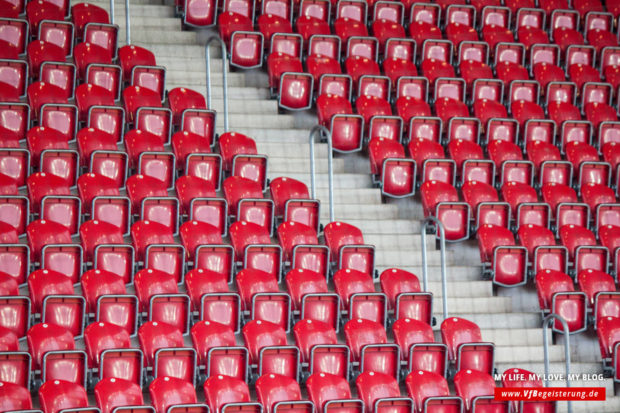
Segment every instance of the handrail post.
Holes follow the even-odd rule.
[[[222,58],[222,78],[223,82],[222,86],[224,106],[224,131],[228,133],[229,127],[228,93],[228,81],[227,68],[228,70],[227,59],[226,46],[219,36],[212,36],[207,41],[205,47],[206,70],[207,96],[207,108],[212,109],[211,89],[210,56],[210,44],[215,41],[220,43]]]
[[[569,328],[564,318],[557,314],[551,313],[544,318],[543,323],[543,335],[544,357],[545,379],[545,387],[549,387],[549,351],[548,334],[547,334],[549,326],[554,319],[559,321],[562,325],[564,337],[565,357],[565,375],[566,387],[570,387],[570,381],[569,377],[570,371],[570,335]],[[572,405],[571,401],[567,401],[567,405],[568,413],[572,413]]]
[[[110,20],[111,24],[114,24],[114,19],[115,7],[115,3],[114,5],[115,0],[110,0],[110,7],[109,5],[110,11]]]
[[[131,43],[131,37],[130,32],[131,34],[130,27],[130,11],[129,0],[125,0],[125,19],[126,29],[125,27],[126,33],[126,45],[130,45]],[[112,2],[115,0],[111,0]]]
[[[334,210],[333,189],[333,169],[332,140],[330,131],[322,125],[315,125],[309,134],[310,154],[311,189],[311,197],[316,200],[315,153],[315,139],[317,135],[326,137],[328,148],[328,176],[329,198],[329,206],[330,222],[333,222],[335,218]]]
[[[428,291],[428,278],[427,257],[426,234],[426,230],[429,225],[435,225],[439,234],[440,240],[441,275],[442,285],[443,320],[448,319],[448,307],[447,303],[448,299],[447,286],[447,278],[445,252],[445,232],[443,224],[436,217],[430,216],[421,221],[421,241],[423,280],[423,287],[424,291]]]

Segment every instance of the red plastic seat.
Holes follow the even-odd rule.
[[[31,250],[33,259],[36,261],[40,261],[42,251],[47,245],[60,244],[71,244],[71,237],[69,229],[63,225],[50,220],[36,220],[29,224],[26,231],[29,245]],[[15,243],[18,241],[9,241],[6,243]]]
[[[68,104],[66,91],[58,86],[48,83],[39,81],[29,84],[27,91],[29,104],[34,113],[35,117],[39,117],[42,106],[46,104]]]
[[[351,320],[345,324],[344,330],[346,343],[350,348],[352,352],[352,360],[359,363],[360,372],[371,371],[376,373],[387,374],[397,379],[400,361],[399,348],[396,344],[389,345],[387,341],[387,336],[382,324],[369,320],[358,318],[351,318]]]
[[[349,100],[337,95],[329,94],[322,94],[317,99],[317,114],[319,123],[327,127],[329,126],[333,116],[341,114],[352,114],[352,108]]]
[[[309,226],[313,228],[318,228],[318,217],[316,214],[318,211],[318,202],[309,199],[309,194],[307,186],[302,182],[286,177],[279,177],[270,181],[270,190],[271,198],[274,202],[276,216],[283,217],[283,221],[289,221],[298,222]]]
[[[296,403],[301,401],[301,393],[299,385],[295,379],[277,374],[265,374],[257,379],[256,386],[257,400],[263,407],[267,413],[277,413],[280,409],[284,409],[292,403],[299,406],[303,406],[311,411],[313,410],[313,405],[309,402],[305,402],[304,404]]]
[[[129,332],[122,327],[111,323],[103,322],[96,322],[87,326],[84,333],[84,341],[89,360],[89,366],[99,368],[103,371],[112,371],[116,373],[115,377],[125,380],[130,378],[122,374],[122,361],[117,360],[118,364],[111,362],[108,357],[110,351],[132,348],[131,347]]]
[[[123,78],[127,80],[131,85],[142,86],[150,89],[161,94],[163,91],[165,76],[165,71],[163,68],[156,66],[156,59],[152,52],[142,47],[134,45],[127,45],[120,48],[118,52],[120,65],[122,70]]]
[[[101,409],[101,413],[121,412],[125,410],[123,407],[128,406],[142,406],[144,402],[142,395],[142,390],[140,386],[127,380],[116,378],[106,378],[97,383],[94,390],[95,398],[97,405]]]
[[[173,113],[173,120],[175,124],[180,124],[181,118],[185,110],[196,109],[202,110],[207,109],[205,98],[199,93],[192,90],[180,87],[181,88],[174,88],[168,92],[168,97],[170,108]]]
[[[577,333],[585,330],[587,326],[586,314],[587,308],[587,297],[585,293],[581,292],[575,292],[572,279],[567,274],[552,270],[543,270],[536,274],[536,284],[539,300],[540,309],[545,312],[549,311],[562,316],[568,325],[570,333]],[[554,330],[561,331],[561,325],[556,321],[553,326]]]
[[[197,408],[198,412],[202,408],[206,411],[206,405],[197,405],[196,389],[190,382],[174,377],[165,376],[156,378],[149,386],[149,393],[151,397],[151,401],[157,413],[172,413],[177,408],[181,411],[186,411],[187,408]]]
[[[309,363],[309,370],[314,373],[324,373],[333,374],[344,378],[348,378],[349,360],[349,348],[339,345],[334,327],[326,323],[320,321],[308,319],[303,319],[296,323],[293,329],[295,342],[301,351],[302,361]]]
[[[62,327],[53,324],[45,323],[41,323],[35,325],[29,329],[27,334],[28,350],[32,357],[34,369],[40,368],[43,362],[44,356],[47,352],[54,351],[60,351],[73,350],[75,344],[73,336],[70,331]]]
[[[432,372],[420,370],[414,370],[406,377],[405,382],[408,395],[414,400],[414,408],[416,412],[431,411],[435,409],[442,410],[446,412],[453,412],[462,411],[463,407],[463,400],[458,397],[451,396],[446,379],[442,376]]]
[[[469,237],[469,221],[470,213],[468,204],[463,202],[459,202],[458,194],[453,186],[449,183],[433,180],[427,180],[420,188],[423,208],[426,216],[436,216],[442,223],[446,232],[446,239],[450,241],[457,241],[465,239]]]
[[[141,326],[138,331],[138,337],[140,342],[140,346],[144,353],[147,366],[153,366],[157,351],[164,348],[177,348],[184,347],[181,331],[173,326],[163,322],[155,321],[148,321]]]
[[[213,348],[222,347],[233,347],[237,344],[234,335],[234,331],[232,327],[217,322],[204,320],[195,323],[190,332],[193,345],[197,352],[199,358],[198,361],[200,365],[206,365],[210,356],[209,353]],[[245,371],[241,371],[242,377],[245,377]]]
[[[457,372],[454,378],[454,383],[457,396],[463,398],[466,411],[474,412],[475,411],[488,411],[508,413],[510,410],[510,405],[508,401],[500,401],[494,399],[495,381],[488,373],[468,369]]]
[[[601,358],[605,361],[611,361],[612,357],[614,357],[616,343],[620,337],[620,318],[614,317],[602,317],[597,322],[597,333],[601,354]]]
[[[42,40],[35,40],[28,44],[27,48],[28,60],[28,64],[30,68],[30,76],[36,79],[42,80],[44,79],[39,79],[41,65],[45,62],[65,62],[65,53],[62,47],[56,44],[50,42],[46,42]]]
[[[490,270],[496,284],[504,286],[511,286],[520,285],[526,282],[527,268],[527,248],[515,246],[514,238],[511,232],[507,228],[495,225],[486,224],[479,227],[477,235],[481,260],[484,266]]]
[[[241,297],[245,311],[249,311],[252,319],[268,321],[281,327],[288,331],[289,327],[290,307],[290,297],[279,292],[278,281],[272,274],[252,268],[246,268],[237,273],[236,280],[237,289]]]
[[[18,384],[5,381],[1,381],[0,384],[0,397],[2,400],[0,407],[3,411],[11,411],[28,410],[32,409],[32,402],[30,393],[28,389]]]
[[[242,330],[245,343],[250,353],[253,364],[258,364],[261,356],[261,351],[265,348],[271,347],[286,346],[287,343],[285,330],[280,325],[264,320],[253,320],[245,324]]]
[[[89,407],[88,396],[84,387],[80,385],[63,380],[48,380],[39,387],[39,399],[40,405],[44,413],[53,413],[62,412],[67,410],[80,409],[80,411],[90,412],[94,413],[100,410],[96,408]]]
[[[401,397],[397,380],[393,377],[389,375],[377,372],[369,371],[359,375],[355,382],[358,393],[358,397],[364,402],[366,413],[387,411],[402,412],[413,410],[413,400]]]
[[[237,406],[251,401],[248,385],[243,380],[222,375],[208,377],[203,386],[205,395],[205,401],[211,411],[215,413],[219,413],[225,410],[229,404],[233,403]]]
[[[112,65],[112,56],[110,55],[110,51],[100,45],[86,42],[83,42],[76,45],[74,49],[74,58],[80,79],[86,79],[87,71],[92,64],[95,67],[101,65]]]
[[[403,197],[413,195],[415,188],[416,164],[405,158],[404,148],[397,141],[386,138],[375,138],[370,141],[369,146],[371,168],[371,172],[382,185],[382,193],[388,196],[399,197]]]
[[[447,371],[448,365],[447,347],[444,344],[435,342],[434,335],[430,324],[418,320],[406,318],[399,318],[393,325],[394,342],[401,348],[401,358],[408,363],[408,367],[411,371],[422,370],[445,376]]]
[[[266,229],[256,224],[243,221],[237,221],[231,225],[230,230],[231,243],[236,253],[237,260],[242,260],[247,246],[254,244],[270,244],[270,238]]]
[[[283,247],[284,257],[285,260],[290,260],[293,255],[295,247],[299,245],[317,245],[319,244],[316,232],[314,229],[306,225],[294,222],[285,221],[278,227],[277,231],[279,243]]]
[[[405,318],[419,320],[425,322],[430,322],[431,318],[430,306],[431,296],[422,292],[419,281],[416,275],[407,271],[395,268],[383,270],[380,277],[381,289],[387,297],[389,301],[389,309],[394,310],[394,319]],[[416,302],[416,298],[420,298],[420,302]],[[430,302],[424,303],[425,298]]]
[[[520,226],[518,230],[518,236],[521,244],[527,248],[530,258],[534,257],[537,248],[543,246],[555,246],[555,235],[547,228],[536,225],[529,224]]]
[[[134,123],[138,121],[138,110],[142,107],[157,108],[161,108],[161,100],[157,92],[145,87],[137,86],[127,86],[122,92],[127,119],[134,122]]]
[[[234,11],[226,11],[218,15],[218,24],[220,36],[229,47],[229,53],[232,65],[244,68],[250,68],[262,65],[263,49],[263,43],[264,39],[262,33],[258,32],[253,32],[253,26],[251,16],[247,16]]]
[[[137,272],[134,278],[135,291],[143,311],[149,310],[153,297],[157,295],[164,295],[177,294],[178,290],[176,280],[169,274],[161,271],[148,268]],[[171,322],[167,322],[167,324],[172,324]],[[162,322],[166,320],[158,320]]]
[[[310,401],[314,403],[318,411],[325,413],[333,409],[345,408],[357,409],[357,413],[363,413],[363,404],[360,400],[351,400],[351,393],[348,382],[342,377],[326,373],[316,373],[308,377],[306,384]]]
[[[373,281],[370,275],[359,271],[348,269],[343,269],[336,272],[334,278],[335,292],[339,295],[345,310],[348,310],[349,318],[360,318],[373,321],[381,324],[385,324],[387,315],[385,312],[386,299],[383,295],[375,293]]]
[[[26,6],[26,16],[31,29],[30,30],[32,35],[37,35],[40,21],[45,20],[51,20],[60,21],[64,20],[65,15],[62,9],[52,2],[37,0],[38,1],[29,2]]]
[[[314,271],[301,269],[293,269],[287,273],[285,280],[287,288],[293,302],[294,308],[299,311],[311,296],[306,297],[306,295],[311,294],[317,295],[320,294],[328,293],[328,289],[325,277],[321,274]],[[316,319],[315,318],[306,314],[306,318]]]
[[[140,213],[144,199],[148,197],[167,197],[167,192],[166,185],[162,180],[146,175],[136,174],[138,175],[133,175],[127,179],[127,192],[131,201],[133,213]]]
[[[356,227],[344,222],[331,222],[326,226],[324,231],[325,241],[326,244],[330,249],[332,257],[339,257],[341,249],[345,245],[364,244],[363,233]]]
[[[441,328],[442,341],[447,345],[448,351],[449,359],[454,362],[457,371],[465,369],[473,369],[489,373],[493,371],[493,359],[494,347],[493,343],[487,343],[483,342],[479,327],[474,323],[462,318],[451,317],[447,319],[442,323]]]
[[[620,315],[620,305],[613,278],[608,274],[600,271],[588,269],[580,272],[577,277],[580,290],[586,293],[588,300],[588,304],[593,313],[595,324],[602,317],[606,317],[610,316],[617,317]]]
[[[511,205],[512,211],[516,216],[519,205],[523,203],[536,203],[538,200],[537,192],[529,185],[516,182],[506,182],[501,189],[502,198]]]
[[[85,26],[89,23],[109,24],[110,23],[108,14],[106,10],[93,4],[87,3],[80,3],[72,6],[71,9],[71,18],[77,32],[76,34],[78,38],[82,38]]]
[[[45,298],[51,295],[73,295],[74,293],[72,280],[67,276],[59,272],[45,269],[37,270],[30,274],[28,278],[28,284],[31,301],[33,305],[33,312],[40,313],[43,308]]]
[[[174,244],[174,239],[172,231],[170,228],[160,223],[148,221],[139,221],[132,225],[131,229],[132,243],[135,247],[138,259],[144,259],[148,246],[154,244]]]
[[[80,118],[83,120],[87,119],[90,110],[92,106],[114,106],[114,95],[108,90],[103,87],[91,84],[83,84],[78,86],[75,93]]]

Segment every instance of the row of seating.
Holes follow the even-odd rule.
[[[3,316],[0,362],[0,410],[32,409],[37,404],[28,390],[38,394],[38,404],[44,413],[75,409],[110,412],[116,409],[138,411],[275,410],[354,409],[360,413],[382,410],[421,411],[434,405],[454,411],[486,409],[508,411],[508,403],[493,401],[493,343],[483,343],[478,325],[453,317],[442,323],[442,343],[436,343],[432,330],[432,294],[422,291],[414,274],[392,268],[381,275],[381,294],[374,288],[374,247],[365,244],[360,229],[336,221],[323,228],[324,245],[319,245],[318,202],[310,199],[305,185],[289,178],[277,178],[267,185],[265,172],[267,157],[257,155],[254,141],[237,133],[214,137],[215,112],[207,110],[203,97],[184,88],[168,92],[136,83],[125,71],[121,47],[118,67],[111,71],[120,86],[109,89],[77,73],[82,84],[76,88],[75,107],[65,106],[71,100],[34,94],[28,105],[12,102],[2,107],[12,114],[32,110],[36,121],[31,129],[30,119],[7,128],[21,133],[12,136],[2,161],[23,165],[19,173],[3,178],[3,206],[11,217],[0,233],[6,276],[1,277]],[[74,116],[75,123],[59,137],[50,124],[41,124],[48,103],[65,117]],[[75,138],[77,147],[71,157],[73,178],[61,173],[69,163],[60,155]],[[355,373],[358,399],[353,399],[348,379]],[[29,352],[19,352],[19,338],[25,335]],[[26,282],[29,297],[19,295],[19,284]],[[296,345],[289,345],[285,332],[292,329]],[[141,391],[149,381],[150,406]],[[344,324],[344,343],[339,343],[336,332]],[[393,343],[388,342],[386,328],[392,323]],[[236,331],[240,331],[246,347],[237,345]],[[83,334],[84,350],[77,350],[76,340]],[[300,383],[306,387],[308,400],[302,400]],[[454,383],[455,396],[451,395],[446,376]],[[398,387],[404,371],[406,392]],[[131,54],[143,53],[135,46],[127,46]],[[553,402],[538,405],[552,412]],[[87,399],[91,388],[97,408]],[[278,245],[270,241],[277,227]],[[204,404],[195,391],[203,387]],[[288,294],[279,291],[282,277]],[[185,344],[184,333],[192,340],[191,348]],[[100,109],[100,121],[89,120]],[[131,335],[137,334],[138,346],[132,345]],[[122,96],[124,108],[115,105]],[[250,389],[257,390],[253,404]],[[24,185],[28,196],[19,195]],[[72,242],[77,233],[82,243]],[[269,187],[271,199],[263,197]]]
[[[500,286],[516,286],[535,278],[542,316],[551,312],[564,316],[572,333],[583,331],[590,325],[605,327],[598,333],[604,365],[613,365],[616,318],[620,316],[615,284],[618,222],[616,140],[617,111],[611,104],[618,83],[617,68],[613,57],[618,45],[614,17],[597,2],[569,5],[530,4],[533,9],[501,7],[491,4],[409,4],[386,2],[367,3],[343,1],[337,3],[306,1],[299,4],[291,2],[264,2],[254,30],[254,4],[224,4],[219,19],[220,34],[229,46],[233,65],[261,66],[263,49],[268,50],[267,65],[271,89],[284,109],[307,109],[312,106],[312,92],[316,92],[318,122],[331,130],[335,149],[344,152],[361,150],[367,136],[371,173],[385,196],[412,196],[419,186],[425,215],[435,215],[443,222],[449,240],[458,241],[477,234],[484,271]],[[252,62],[235,61],[241,37],[246,45],[255,42]],[[211,20],[191,24],[215,24],[217,8],[211,8]],[[185,10],[185,22],[194,18],[188,1]],[[405,153],[402,136],[408,136],[409,158]],[[404,25],[405,16],[409,16],[409,40]],[[296,8],[300,18],[290,18]],[[346,53],[341,55],[341,43],[346,45]],[[479,136],[488,136],[481,146]],[[241,29],[231,22],[243,22]]]

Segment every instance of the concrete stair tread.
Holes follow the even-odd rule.
[[[532,286],[516,289],[495,291],[490,281],[483,280],[476,240],[446,246],[449,315],[462,317],[477,323],[482,330],[483,339],[494,342],[496,347],[496,365],[499,370],[517,366],[541,373],[544,369],[543,358],[541,320]],[[419,195],[407,199],[382,201],[380,190],[374,187],[370,178],[367,153],[362,152],[354,154],[334,154],[335,218],[350,223],[363,230],[365,242],[376,246],[376,269],[380,272],[387,268],[396,267],[414,272],[422,282],[420,221],[423,217]],[[266,70],[229,72],[230,129],[251,136],[257,143],[258,151],[269,156],[268,178],[286,176],[300,180],[310,187],[308,129],[317,122],[314,112],[278,114],[277,102],[268,95]],[[212,31],[181,31],[181,20],[173,17],[173,7],[160,0],[132,0],[132,42],[148,48],[155,53],[158,64],[167,68],[167,89],[183,86],[205,94],[204,40]],[[572,373],[602,372],[595,333],[589,333],[571,336],[573,358]],[[435,247],[435,235],[427,235],[429,290],[434,296],[433,313],[439,324],[434,327],[438,339],[442,307],[440,275],[440,253]],[[324,225],[329,217],[326,164],[327,146],[323,143],[316,144],[317,198],[321,200],[321,218]],[[212,108],[217,111],[218,133],[223,131],[223,106],[220,69],[222,60],[218,49],[214,46],[211,50],[212,62]],[[606,403],[573,403],[573,412],[620,412],[620,397],[609,397]],[[563,371],[564,348],[559,336],[549,350],[552,372]],[[116,0],[115,22],[121,27],[120,44],[124,42],[124,8],[121,1]],[[580,384],[605,387],[609,395],[613,395],[613,382],[607,379],[601,382],[593,380],[574,381],[573,386]],[[95,0],[95,4],[108,8],[108,1]],[[560,403],[558,411],[565,412],[565,403]],[[554,380],[553,385],[564,386],[563,382]]]

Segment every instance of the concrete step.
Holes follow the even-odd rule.
[[[493,293],[491,287],[491,283],[484,281],[452,281],[447,286],[449,301],[449,305],[452,297],[468,298],[491,297]],[[442,287],[440,282],[433,282],[428,282],[428,291],[432,292],[435,296],[441,296]],[[479,314],[474,314],[474,318],[482,315]],[[440,308],[440,307],[435,304],[435,308]],[[466,318],[471,319],[468,314]]]
[[[375,255],[377,263],[391,263],[392,266],[400,267],[401,265],[410,266],[420,266],[422,262],[421,256],[417,254],[412,254],[411,251],[385,250],[378,250]],[[446,251],[446,262],[449,266],[456,265],[463,265],[467,263],[463,261],[464,257],[460,256],[452,251]],[[440,265],[440,251],[428,251],[428,264]],[[471,265],[475,265],[479,267],[480,263],[471,262]]]
[[[534,329],[540,327],[540,315],[537,313],[530,313],[513,311],[509,313],[502,313],[498,311],[490,311],[486,313],[477,312],[473,313],[463,313],[458,316],[476,323],[481,329],[516,328],[530,328]],[[453,314],[451,297],[449,297],[449,313]],[[478,281],[478,283],[486,283],[490,290],[493,283],[486,281]],[[457,284],[464,284],[464,282],[460,282]],[[435,305],[434,308],[441,308]],[[476,306],[478,301],[476,297]],[[542,336],[542,329],[540,332]]]
[[[159,31],[155,28],[150,28],[150,27],[143,30],[132,30],[131,35],[131,43],[148,48],[150,51],[156,44],[175,45],[182,47],[186,47],[187,44],[192,44],[196,42],[196,33],[192,32],[172,31]],[[145,9],[144,14],[137,14],[146,17],[166,17],[170,15],[162,12],[157,13],[157,9]],[[124,31],[120,32],[119,42],[125,42]],[[132,10],[131,13],[137,13]],[[168,9],[171,14],[172,10]]]
[[[292,150],[291,156],[298,149],[309,155],[309,148],[308,143],[309,135],[309,131],[300,129],[261,129],[257,130],[252,128],[246,128],[241,125],[235,125],[233,129],[238,132],[251,135],[259,147],[266,143],[272,144],[276,146],[280,144],[285,145],[292,145],[288,147]],[[317,144],[315,147],[315,154],[319,154],[321,150],[327,155],[327,145]],[[264,89],[253,89],[251,90],[264,91]]]
[[[353,189],[339,189],[338,191],[334,191],[334,204],[349,204],[353,203],[362,204],[374,204],[378,205],[381,204],[381,197],[379,192],[372,188],[357,188]],[[324,202],[323,207],[328,207],[329,194],[327,188],[318,188],[316,191],[316,197]],[[365,235],[367,232],[360,228]],[[320,163],[317,159],[317,168]]]
[[[164,5],[167,3],[163,0],[130,0],[130,6],[135,4],[136,5],[142,4],[145,5]],[[107,10],[108,10],[110,2],[105,0],[94,0],[89,2],[87,3],[94,4]],[[124,7],[125,1],[123,0],[114,0],[115,7]],[[71,5],[87,2],[84,0],[71,0]]]
[[[365,220],[347,219],[346,222],[359,228],[360,228],[365,236],[372,234],[415,234],[419,238],[420,225],[419,221],[413,220],[406,220],[398,219],[387,221],[375,221]],[[371,189],[373,191],[380,192],[375,189]],[[434,238],[434,236],[430,236],[427,238]]]
[[[341,173],[333,182],[334,189],[337,190],[344,188],[370,188],[370,177],[357,174]],[[286,176],[300,181],[306,184],[306,185],[310,190],[311,186],[310,169],[302,173],[288,173]],[[317,188],[328,188],[328,177],[327,173],[316,173],[316,182]],[[271,179],[284,175],[280,174],[273,174],[269,173],[269,178]],[[350,219],[355,219],[355,217],[346,217]],[[382,219],[379,215],[376,219]]]
[[[268,169],[273,173],[283,173],[294,172],[303,173],[306,171],[310,171],[310,163],[309,159],[270,158],[269,157]],[[340,159],[334,159],[332,165],[334,175],[345,172],[345,161]],[[321,161],[320,159],[316,159],[315,164],[315,171],[319,173],[327,173],[328,169],[327,160]]]
[[[504,297],[499,297],[494,296],[490,297],[475,297],[476,306],[472,307],[472,298],[468,297],[464,298],[458,297],[449,297],[448,301],[449,315],[461,317],[462,314],[484,314],[493,313],[497,315],[502,315],[512,312],[511,300]],[[439,316],[442,312],[443,301],[439,291],[434,292],[433,303],[434,313]],[[506,324],[496,324],[497,328]]]
[[[398,208],[389,208],[389,206],[383,205],[370,205],[348,204],[335,204],[335,216],[337,220],[340,217],[348,217],[356,219],[389,219],[398,218]],[[325,219],[329,218],[329,211],[328,204],[323,201],[326,205],[321,210],[321,218]]]
[[[450,265],[446,273],[448,284],[455,281],[483,281],[481,275],[482,271],[480,265],[476,266],[466,265]],[[399,268],[413,273],[417,275],[422,283],[423,271],[421,265],[410,265],[406,264],[396,265],[395,263],[385,262],[377,262],[375,267],[379,273],[389,268]],[[429,282],[436,281],[437,283],[441,282],[441,268],[439,264],[433,263],[428,263],[428,276]]]
[[[182,70],[171,70],[167,68],[166,73],[166,82],[173,84],[182,84],[191,89],[206,90],[206,75],[205,71],[192,71],[186,72]],[[241,87],[245,86],[245,78],[242,73],[229,73],[227,79],[229,87]],[[211,84],[221,86],[222,84],[222,78],[220,75],[216,76],[215,75],[211,77]],[[157,63],[165,66],[165,63],[161,63],[158,59]]]
[[[168,31],[175,31],[180,25],[179,19],[167,15],[159,17],[155,16],[147,16],[135,15],[130,5],[131,21],[131,27],[132,41],[133,39],[133,33],[144,30],[155,30],[158,28]],[[124,9],[124,5],[122,9],[122,17],[119,18],[118,9],[115,9],[115,23],[119,28],[124,36],[126,24],[125,25]]]
[[[140,17],[174,17],[174,10],[172,7],[163,5],[139,4],[130,4],[130,18],[133,19]],[[120,5],[115,3],[114,21],[115,23],[125,19],[125,9],[124,4]],[[93,3],[109,11],[109,3],[105,2],[99,4]],[[179,30],[170,30],[169,33],[175,33]],[[178,27],[180,28],[180,23]]]
[[[494,354],[496,364],[508,364],[513,363],[520,366],[524,362],[533,362],[540,363],[544,362],[544,352],[542,347],[534,346],[496,346]],[[552,362],[564,362],[564,350],[562,346],[553,345],[549,347],[549,360]]]
[[[229,99],[229,114],[236,113],[248,113],[248,112],[260,114],[262,113],[267,114],[278,114],[278,106],[277,101],[270,101],[255,99]],[[210,108],[217,111],[222,122],[224,118],[224,105],[223,100],[218,98],[216,100],[212,95],[212,103]],[[268,153],[271,159],[273,156],[267,151],[263,151],[263,153]]]
[[[194,41],[190,43],[178,46],[172,46],[168,44],[151,44],[150,49],[156,56],[159,63],[159,60],[173,57],[179,59],[185,60],[187,58],[194,60],[202,59],[204,62],[205,54],[204,45],[201,45]],[[214,59],[212,69],[214,74],[219,72],[222,63],[215,65],[215,61]],[[215,58],[220,57],[219,49],[213,48],[211,50],[211,56]],[[195,33],[187,31],[189,32],[181,32],[195,35]]]
[[[503,328],[485,329],[481,329],[482,337],[484,341],[492,342],[497,346],[542,346],[543,342],[542,332],[540,328],[510,328],[506,326]],[[498,367],[498,371],[503,371],[507,368],[513,367],[515,366],[505,366],[504,370]],[[518,367],[528,368],[520,365]]]
[[[402,249],[417,250],[421,248],[421,238],[418,234],[413,235],[403,234],[372,234],[368,235],[364,234],[364,241],[369,244],[375,245],[377,248],[388,249]],[[433,237],[427,237],[426,242],[427,248],[429,252],[434,250],[435,241]]]

